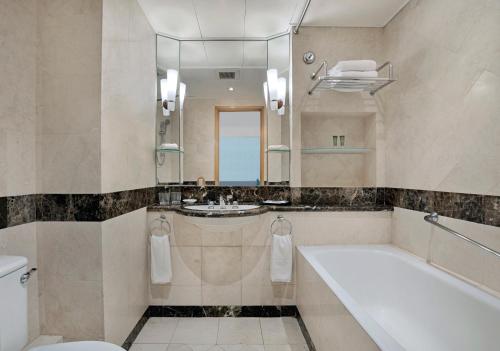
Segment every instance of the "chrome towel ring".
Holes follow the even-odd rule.
[[[278,215],[276,219],[272,222],[270,229],[270,234],[273,235],[292,235],[293,230],[293,226],[291,222],[287,219],[282,216],[283,215]],[[279,234],[275,232],[274,231],[274,227],[276,224],[280,224],[281,229],[283,229],[283,224],[286,224],[289,228],[288,232],[283,233]]]
[[[160,235],[165,234],[170,234],[172,230],[171,231],[171,226],[166,216],[167,215],[161,214],[160,217],[156,218],[151,222],[150,229],[150,235],[153,235],[153,230],[158,227],[154,225],[158,222],[159,222],[159,227]],[[166,224],[166,231],[164,231],[164,227]]]

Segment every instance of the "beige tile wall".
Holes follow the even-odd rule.
[[[146,209],[144,208],[109,220],[102,223],[101,229],[102,261],[103,297],[104,327],[104,340],[121,345],[145,311],[148,305],[148,267],[146,225]]]
[[[37,222],[36,227],[38,248],[40,289],[40,313],[41,333],[49,335],[61,335],[67,338],[83,340],[88,339],[100,340],[104,339],[103,322],[103,289],[101,235],[101,223],[73,222]]]
[[[38,12],[38,48],[37,52],[38,64],[36,81],[38,114],[36,122],[37,130],[36,142],[37,180],[37,191],[43,193],[95,193],[101,191],[100,158],[100,110],[102,15],[102,0],[70,1],[39,0],[37,4]]]
[[[292,167],[291,178],[292,186],[300,186],[306,184],[312,184],[316,186],[332,186],[332,179],[327,175],[334,175],[339,172],[352,173],[352,162],[321,162],[325,158],[339,159],[339,155],[322,156],[316,163],[302,156],[301,151],[303,139],[301,135],[308,122],[309,113],[331,114],[337,117],[351,118],[353,114],[375,114],[375,123],[370,128],[374,136],[369,146],[373,146],[376,151],[363,162],[363,166],[370,170],[373,176],[366,180],[366,185],[384,185],[384,121],[378,107],[376,100],[367,93],[345,93],[330,91],[321,91],[308,96],[308,91],[311,84],[310,74],[326,59],[332,67],[339,60],[367,58],[382,62],[382,28],[346,28],[324,27],[303,27],[299,35],[292,36],[293,88],[292,155]],[[310,50],[314,51],[318,60],[313,65],[306,65],[302,59],[304,53]],[[309,169],[315,169],[325,175],[319,177]],[[334,185],[342,186],[340,182]]]
[[[20,0],[18,1],[5,1],[1,2],[0,21],[0,95],[0,197],[30,194],[34,193],[36,188],[35,173],[36,164],[35,155],[36,116],[37,28],[37,0]],[[36,225],[33,223],[0,230],[0,255],[19,255],[27,257],[29,262],[29,267],[37,267],[36,236]],[[28,334],[30,341],[39,335],[39,318],[38,277],[36,273],[30,281],[28,288],[28,307],[29,315]]]
[[[137,0],[103,0],[102,59],[99,63],[101,71],[100,118],[100,159],[102,192],[109,192],[148,187],[155,185],[155,167],[152,157],[154,153],[156,100],[156,84],[155,33],[149,24]]]
[[[297,291],[297,304],[298,308],[314,344],[317,351],[344,350],[362,350],[366,351],[373,350],[380,350],[377,346],[323,280],[306,260],[301,253],[297,251],[297,264],[298,268]]]
[[[30,0],[13,1],[2,1],[2,9],[0,13],[0,40],[2,48],[0,52],[0,92],[0,196],[29,194],[35,192],[35,181],[34,177],[35,169],[35,147],[34,143],[36,130],[35,126],[36,116],[36,41],[36,1]]]
[[[430,256],[431,262],[465,278],[485,289],[489,289],[500,295],[500,263],[498,258],[428,223],[423,220],[426,213],[398,208],[395,208],[393,217],[392,230],[392,243],[421,257],[426,258]],[[500,228],[440,216],[440,223],[484,244],[500,252]],[[432,245],[430,241],[432,235]]]
[[[173,282],[167,285],[150,285],[150,305],[295,305],[295,276],[290,284],[275,284],[270,281],[270,264],[271,236],[269,232],[271,223],[278,214],[273,212],[257,216],[230,219],[204,218],[188,217],[165,211],[169,221],[173,226],[173,232],[171,236],[172,252]],[[294,244],[300,245],[389,243],[390,239],[390,212],[299,213],[287,212],[282,214],[292,222],[294,229]],[[148,224],[154,224],[153,220],[159,216],[159,212],[148,212]]]
[[[500,109],[498,94],[500,87],[500,42],[497,37],[500,32],[500,8],[497,1],[482,0],[474,1],[461,0],[453,1],[411,1],[383,30],[383,57],[392,61],[397,72],[398,82],[381,91],[378,97],[384,111],[386,134],[387,166],[387,186],[422,189],[500,195],[500,153],[498,116]]]

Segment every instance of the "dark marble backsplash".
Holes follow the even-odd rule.
[[[391,206],[425,212],[436,212],[442,216],[495,226],[500,226],[500,196],[494,196],[434,191],[417,190],[394,188],[384,188],[384,203]]]
[[[288,200],[292,206],[324,206],[337,207],[342,209],[385,206],[399,207],[418,211],[429,212],[434,211],[443,216],[500,227],[500,196],[494,196],[432,191],[395,188],[338,188],[308,187],[298,188],[283,186],[238,187],[207,186],[203,187],[191,186],[169,187],[170,191],[181,191],[183,198],[195,198],[200,203],[206,203],[210,200],[217,201],[222,196],[232,195],[234,200],[244,203],[258,203],[264,200]],[[165,190],[164,186],[100,194],[46,194],[0,197],[0,229],[36,221],[104,221],[129,212],[158,203],[158,193]]]

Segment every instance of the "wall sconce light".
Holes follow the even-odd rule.
[[[267,72],[267,81],[268,85],[269,97],[270,107],[273,111],[278,109],[278,74],[277,69],[269,69]]]
[[[183,110],[183,108],[186,92],[186,84],[182,82],[180,82],[179,89],[179,96],[180,110]]]
[[[286,91],[287,85],[286,78],[278,78],[278,73],[276,69],[269,69],[267,72],[267,82],[264,83],[264,94],[266,103],[266,107],[269,106],[272,111],[278,111],[278,115],[284,115],[285,111]]]
[[[287,85],[286,78],[285,78],[282,77],[278,79],[278,106],[278,114],[280,115],[284,115],[285,113],[286,90],[286,83]]]
[[[173,69],[167,69],[167,79],[162,79],[160,82],[162,101],[163,108],[169,111],[175,111],[175,102],[177,91],[178,75],[178,71]]]
[[[167,95],[167,79],[161,79],[160,82],[161,100],[162,102],[163,116],[168,117],[166,116],[170,116],[170,110],[169,112],[168,107],[167,100],[168,102]]]

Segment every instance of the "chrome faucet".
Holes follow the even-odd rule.
[[[220,209],[224,209],[226,208],[224,198],[221,194],[220,196]]]

